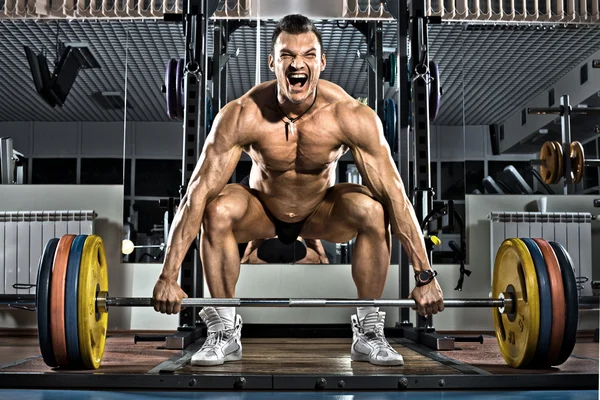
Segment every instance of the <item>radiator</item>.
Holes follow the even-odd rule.
[[[94,230],[93,222],[97,214],[92,210],[54,210],[50,211],[0,211],[0,294],[35,294],[35,287],[28,289],[14,289],[13,284],[36,284],[38,266],[41,255],[47,241],[53,238],[59,238],[65,234],[92,234]]]
[[[556,241],[564,246],[572,258],[574,265],[575,275],[578,279],[580,296],[592,296],[591,278],[592,274],[592,231],[591,227],[592,217],[591,213],[572,213],[562,212],[552,213],[520,212],[492,212],[489,216],[491,223],[491,264],[493,269],[495,255],[504,239],[511,238],[526,237],[541,238],[551,241]]]

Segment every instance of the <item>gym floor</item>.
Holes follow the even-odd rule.
[[[116,333],[108,335],[103,362],[98,371],[66,371],[47,367],[41,358],[37,336],[5,333],[0,340],[0,398],[81,399],[130,399],[155,398],[234,399],[295,398],[330,399],[403,399],[410,395],[412,399],[462,398],[510,399],[514,398],[559,399],[598,399],[599,345],[590,337],[580,337],[570,358],[560,368],[516,370],[507,366],[501,356],[494,336],[484,336],[484,343],[457,343],[454,351],[432,351],[420,345],[401,339],[390,339],[394,346],[404,357],[406,365],[399,367],[382,367],[351,361],[349,355],[351,338],[243,338],[244,361],[209,367],[192,367],[186,362],[202,343],[197,342],[184,351],[163,349],[160,342],[134,342],[134,333]],[[325,378],[325,391],[315,390],[315,381]],[[242,391],[232,392],[241,377],[245,379]],[[398,390],[400,379],[405,379],[405,388]],[[10,390],[25,387],[31,390]],[[525,391],[513,391],[515,387]]]

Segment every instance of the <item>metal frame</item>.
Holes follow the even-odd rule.
[[[428,47],[428,24],[433,21],[427,16],[427,8],[425,0],[418,0],[410,2],[410,10],[406,10],[401,5],[398,9],[398,40],[400,59],[400,96],[399,119],[400,123],[399,148],[404,155],[408,156],[410,150],[409,133],[411,128],[414,135],[413,179],[414,187],[409,187],[408,193],[412,193],[415,211],[420,223],[426,218],[433,206],[434,191],[432,187],[430,165],[430,129],[429,112],[428,69],[429,62]],[[438,350],[450,350],[454,348],[454,340],[446,336],[436,334],[433,326],[432,317],[426,318],[416,314],[416,327],[413,327],[407,310],[402,311],[400,321],[395,325],[402,330],[404,337]],[[402,251],[401,264],[401,298],[408,297],[410,291],[409,282],[411,278],[409,261]],[[409,84],[405,81],[409,71],[411,80],[412,98],[409,111],[412,115],[412,127],[409,127],[407,116],[402,114],[406,109]],[[408,177],[408,160],[401,164],[402,178]],[[411,39],[410,60],[406,44],[407,35]],[[406,59],[410,61],[410,71],[406,70]],[[431,263],[432,257],[432,249],[427,254]]]

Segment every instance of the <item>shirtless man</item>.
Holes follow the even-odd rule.
[[[213,298],[233,298],[240,271],[238,244],[256,239],[277,237],[284,243],[293,243],[297,236],[334,242],[345,242],[356,237],[352,262],[352,274],[359,299],[381,298],[390,264],[391,232],[399,239],[419,280],[411,294],[421,315],[431,315],[443,310],[443,295],[429,264],[423,239],[414,210],[406,194],[383,133],[382,123],[374,111],[351,97],[337,85],[319,78],[326,65],[320,34],[310,20],[300,15],[288,15],[279,22],[274,33],[268,63],[277,80],[257,85],[240,98],[226,105],[217,115],[184,197],[174,219],[167,244],[163,269],[154,289],[154,310],[168,314],[180,312],[182,298],[187,297],[177,283],[179,268],[191,243],[201,230],[201,255],[206,281]],[[192,365],[214,365],[242,358],[242,347],[240,337],[242,322],[234,307],[206,307],[199,313],[209,329],[205,345],[192,358]],[[351,318],[354,339],[351,348],[351,359],[381,365],[403,365],[403,358],[389,344],[383,334],[385,313],[374,307],[361,307]],[[346,183],[334,185],[337,162],[346,151],[350,151],[366,186]],[[249,187],[227,183],[243,151],[253,160]]]

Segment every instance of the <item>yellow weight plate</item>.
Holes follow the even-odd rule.
[[[564,166],[563,149],[561,143],[557,141],[554,141],[554,146],[557,151],[557,158],[558,162],[557,167],[557,176],[554,182],[556,184],[560,183],[560,179],[564,176]]]
[[[542,162],[540,166],[540,174],[542,178],[546,184],[552,184],[558,179],[559,166],[558,155],[554,142],[546,141],[542,146],[540,153],[540,158]]]
[[[576,184],[580,183],[583,177],[584,171],[584,151],[583,147],[579,141],[575,141],[570,144],[571,173],[572,181],[575,185]]]
[[[507,239],[501,245],[496,255],[493,274],[492,297],[497,299],[502,292],[511,292],[516,302],[513,312],[506,314],[501,314],[498,308],[493,308],[493,315],[496,335],[502,356],[508,365],[515,368],[526,367],[534,357],[538,341],[540,326],[540,304],[538,284],[534,262],[524,242],[519,239]]]
[[[85,242],[82,254],[79,279],[78,308],[78,328],[82,360],[86,368],[93,369],[99,368],[104,352],[108,318],[108,314],[98,312],[96,308],[96,298],[99,291],[108,291],[108,279],[106,258],[102,239],[96,235],[89,235]]]

